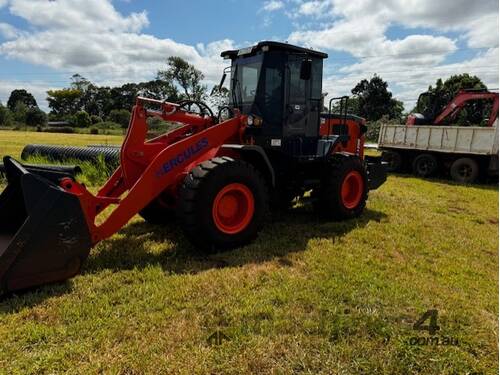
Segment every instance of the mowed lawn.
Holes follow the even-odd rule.
[[[12,131],[0,130],[0,157],[8,155],[13,157],[19,159],[23,148],[27,144],[62,144],[76,146],[84,146],[94,144],[110,145],[121,144],[123,137],[114,135],[101,135],[79,134],[59,134],[36,132],[30,132]]]
[[[81,275],[67,282],[0,300],[0,373],[11,374],[97,373],[130,374],[441,374],[498,374],[498,190],[496,186],[459,186],[447,181],[425,180],[404,176],[391,176],[383,187],[370,193],[366,211],[361,218],[340,223],[318,221],[308,205],[300,205],[287,213],[274,215],[255,243],[230,252],[209,256],[195,255],[177,224],[163,227],[149,225],[137,217],[117,234],[93,249]],[[20,151],[8,144],[43,143],[87,144],[104,141],[94,136],[73,136],[0,132],[0,153],[7,149],[16,156]],[[435,335],[442,345],[436,345],[426,330],[413,330],[413,324],[429,309],[437,309],[439,330]],[[455,345],[444,345],[448,337]]]

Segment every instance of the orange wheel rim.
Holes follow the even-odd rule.
[[[213,204],[212,213],[214,222],[217,228],[224,233],[229,234],[236,234],[244,230],[250,223],[253,217],[255,210],[255,203],[253,194],[249,188],[245,185],[240,183],[233,183],[224,187],[216,196]]]
[[[341,197],[343,205],[348,209],[352,209],[358,206],[362,198],[364,187],[364,183],[363,179],[361,175],[358,171],[352,171],[346,175],[342,184],[341,191]]]

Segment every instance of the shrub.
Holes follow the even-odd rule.
[[[80,111],[75,114],[73,119],[73,123],[76,127],[85,128],[90,127],[92,124],[91,118],[89,114],[88,113],[84,111]]]
[[[96,115],[92,115],[91,117],[91,121],[93,125],[103,122],[102,118]]]
[[[181,126],[177,123],[163,121],[161,118],[157,117],[149,117],[147,121],[149,131],[150,130],[160,130],[164,132],[167,132]]]
[[[91,127],[93,128],[90,128],[90,134],[94,135],[98,135],[99,133],[99,129],[95,127]]]
[[[7,126],[12,124],[12,115],[9,109],[1,104],[0,105],[0,126]]]
[[[377,142],[378,140],[380,129],[381,124],[380,120],[378,121],[373,122],[369,122],[365,125],[367,125],[367,131],[365,135],[365,136],[368,141]]]
[[[401,122],[397,119],[391,119],[386,115],[385,115],[379,120],[371,122],[367,122],[367,127],[368,129],[366,135],[365,133],[366,138],[368,141],[377,142],[379,137],[380,129],[382,124],[398,124]]]
[[[105,122],[101,122],[94,125],[93,127],[99,129],[121,129],[121,125],[114,122],[106,121]]]
[[[127,128],[129,124],[131,115],[130,112],[124,109],[120,109],[122,110],[113,110],[109,113],[108,120],[109,121],[114,122],[120,124],[122,128]]]
[[[29,108],[26,113],[26,124],[29,126],[45,126],[47,123],[47,115],[43,111],[36,107],[32,107],[34,108]]]

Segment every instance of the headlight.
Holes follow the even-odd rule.
[[[249,115],[247,118],[247,125],[250,126],[258,127],[262,126],[263,122],[262,118],[259,117],[254,115]]]

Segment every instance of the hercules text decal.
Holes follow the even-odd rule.
[[[156,173],[156,177],[161,177],[168,173],[178,166],[182,165],[186,161],[192,158],[202,150],[208,147],[209,143],[208,138],[203,138],[195,144],[187,148],[184,152],[180,153],[162,165],[162,166]]]

